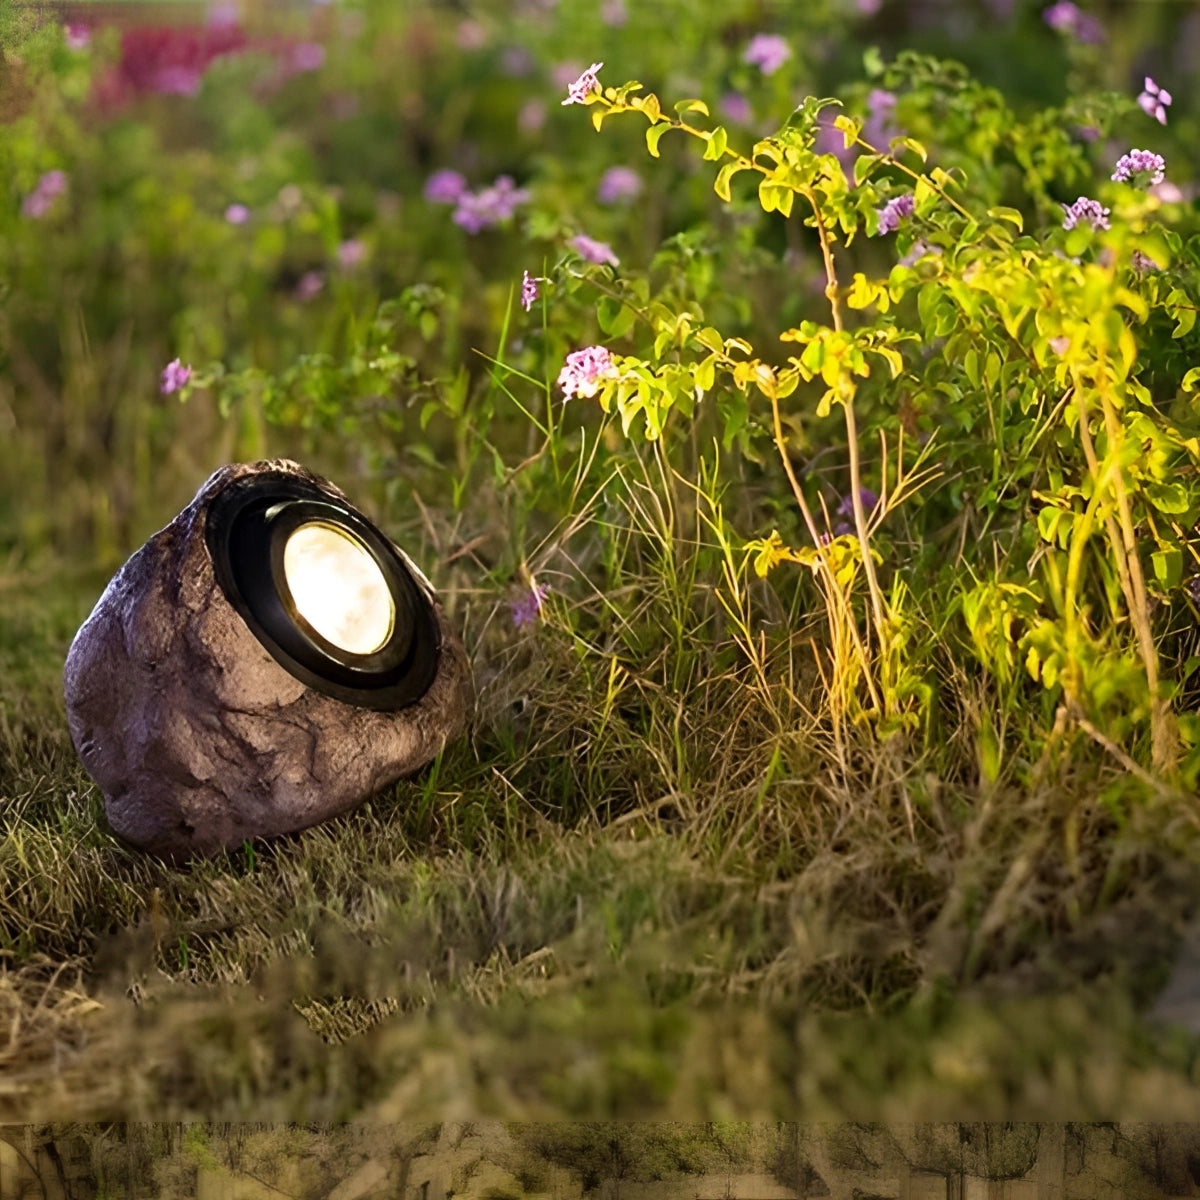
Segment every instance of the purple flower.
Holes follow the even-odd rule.
[[[865,514],[869,514],[878,504],[878,496],[871,489],[864,487],[859,487],[859,494]],[[842,516],[852,516],[854,509],[852,495],[847,495],[841,499],[835,515]]]
[[[867,98],[868,114],[862,130],[862,137],[870,145],[881,147],[893,137],[898,135],[899,129],[893,119],[897,98],[894,93],[877,88],[871,91]]]
[[[1110,223],[1107,219],[1111,210],[1101,206],[1099,202],[1080,195],[1072,205],[1062,205],[1064,210],[1063,229],[1072,230],[1078,222],[1086,220],[1094,230],[1106,230],[1110,228]]]
[[[433,173],[426,182],[423,193],[426,200],[436,203],[456,204],[466,190],[466,180],[460,173],[452,169],[442,169]]]
[[[517,206],[529,199],[529,190],[516,188],[511,177],[506,175],[497,178],[493,184],[476,193],[464,192],[459,198],[453,217],[454,222],[473,235],[484,229],[500,223],[512,217]]]
[[[190,365],[182,365],[178,356],[164,368],[161,374],[160,392],[164,395],[171,394],[181,389],[190,379],[192,372]]]
[[[573,397],[590,398],[598,392],[601,379],[616,377],[616,368],[607,349],[597,344],[568,354],[564,365],[557,379],[557,384],[564,392],[564,403]]]
[[[550,590],[548,586],[535,583],[530,590],[519,599],[511,604],[513,624],[518,627],[534,623],[540,614],[546,597]]]
[[[250,216],[250,211],[245,205],[238,203],[233,203],[226,208],[224,215],[224,219],[229,223],[233,225],[241,225],[246,223]]]
[[[586,104],[589,97],[593,93],[599,90],[600,86],[596,72],[604,66],[603,62],[595,62],[568,87],[568,98],[561,102],[563,106],[576,103]]]
[[[1144,89],[1137,99],[1139,106],[1162,125],[1166,125],[1166,107],[1171,105],[1172,101],[1171,94],[1166,90],[1159,87],[1151,77],[1147,76],[1144,80]]]
[[[1139,250],[1135,248],[1132,253],[1131,258],[1131,264],[1135,272],[1139,274],[1144,274],[1161,269],[1160,265],[1150,257]]]
[[[738,92],[730,92],[723,97],[720,103],[721,109],[730,120],[739,124],[748,124],[753,118],[752,108],[748,100]]]
[[[22,215],[37,219],[45,215],[55,198],[66,190],[67,176],[63,171],[56,169],[43,174],[33,192],[26,196],[22,204]]]
[[[541,277],[531,277],[526,269],[523,273],[521,293],[521,303],[526,312],[530,311],[534,303],[538,298],[538,283]]]
[[[324,286],[324,275],[318,270],[309,270],[302,275],[295,287],[295,295],[298,300],[306,302],[321,292]]]
[[[742,62],[758,66],[764,75],[770,75],[792,56],[791,48],[781,36],[770,34],[758,34],[751,40],[742,56]]]
[[[878,210],[880,235],[892,232],[898,229],[901,220],[912,215],[914,208],[914,197],[910,192],[889,200],[882,209]]]
[[[570,239],[569,244],[585,261],[596,264],[610,264],[615,267],[619,265],[619,261],[612,249],[608,244],[600,242],[582,233]]]
[[[1165,161],[1162,156],[1149,151],[1132,149],[1117,162],[1115,170],[1111,177],[1115,182],[1128,182],[1136,186],[1144,186],[1148,183],[1157,185],[1164,181]]]
[[[1070,345],[1070,338],[1064,334],[1048,339],[1048,344],[1057,356],[1061,356],[1066,352]]]
[[[346,269],[351,269],[361,262],[365,254],[365,246],[360,240],[352,238],[343,241],[338,247],[337,256],[339,264]]]
[[[1081,10],[1069,0],[1060,0],[1043,11],[1043,18],[1047,25],[1058,32],[1071,36],[1080,42],[1097,44],[1104,41],[1103,29],[1095,17]]]
[[[613,204],[626,200],[633,200],[642,192],[643,181],[638,172],[627,166],[617,165],[606,170],[600,181],[597,191],[597,198],[601,203]]]
[[[69,23],[64,28],[64,40],[68,48],[76,51],[86,49],[90,44],[91,37],[89,28],[85,24]]]

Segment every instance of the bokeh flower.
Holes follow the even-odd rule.
[[[1131,264],[1133,268],[1139,275],[1144,274],[1161,269],[1160,265],[1152,258],[1144,253],[1140,250],[1135,248],[1132,253],[1131,258]]]
[[[246,223],[250,216],[250,211],[245,205],[238,203],[232,203],[226,209],[224,215],[224,219],[229,223],[233,225],[241,225]]]
[[[617,165],[606,170],[601,179],[597,189],[597,199],[603,204],[612,204],[637,198],[643,188],[642,176],[635,170],[627,166]]]
[[[1043,20],[1054,30],[1074,38],[1081,43],[1099,44],[1105,40],[1103,28],[1094,16],[1081,10],[1078,6],[1068,0],[1060,0],[1043,11]]]
[[[1099,202],[1080,195],[1072,205],[1063,205],[1064,215],[1062,226],[1065,230],[1071,230],[1081,221],[1087,221],[1094,230],[1106,230],[1110,228],[1108,217],[1111,210],[1101,206]]]
[[[1111,179],[1117,182],[1128,182],[1135,186],[1157,185],[1164,181],[1165,161],[1161,155],[1141,149],[1133,149],[1119,159]]]
[[[178,357],[164,368],[161,374],[160,392],[164,395],[171,394],[181,389],[190,379],[192,372],[190,365],[183,365]]]
[[[441,169],[433,173],[426,182],[423,193],[426,200],[436,203],[456,204],[467,189],[467,182],[461,173],[452,169]]]
[[[1172,99],[1170,92],[1159,87],[1151,77],[1147,76],[1144,79],[1144,90],[1139,94],[1137,101],[1140,107],[1162,125],[1166,126],[1166,107],[1171,105]]]
[[[615,267],[620,263],[610,245],[598,241],[584,234],[579,234],[570,239],[569,244],[585,261],[596,264],[609,264]]]
[[[315,270],[311,270],[304,273],[300,278],[295,287],[295,295],[298,300],[305,302],[312,299],[323,290],[325,281],[322,272]]]
[[[352,238],[342,241],[337,250],[337,258],[340,266],[345,269],[351,269],[359,264],[365,256],[365,245],[359,239]]]
[[[91,40],[90,30],[86,25],[79,23],[67,23],[64,28],[64,37],[65,43],[69,49],[77,51],[85,49],[89,47]]]
[[[291,71],[298,73],[318,70],[324,65],[326,54],[324,46],[319,43],[311,42],[303,42],[292,47],[289,52],[287,64]]]
[[[599,389],[602,380],[615,377],[616,367],[607,348],[596,345],[569,353],[557,379],[557,384],[564,393],[564,402],[574,397],[589,398],[595,395]]]
[[[750,103],[742,94],[735,92],[729,92],[723,96],[720,105],[722,111],[729,120],[739,124],[747,124],[753,119],[753,113]]]
[[[605,0],[601,8],[601,21],[611,28],[622,28],[628,21],[628,11],[623,0]]]
[[[758,66],[764,75],[770,75],[780,68],[792,55],[791,49],[785,39],[777,35],[769,34],[758,34],[751,40],[743,54],[742,59],[745,63]]]
[[[39,219],[46,214],[55,198],[65,192],[67,184],[67,176],[62,170],[54,169],[42,175],[34,189],[22,202],[22,214],[27,217]]]
[[[603,66],[603,62],[595,62],[568,86],[568,98],[561,102],[563,106],[576,103],[585,104],[589,96],[600,89],[597,73]]]
[[[878,210],[880,235],[892,232],[899,228],[901,220],[911,216],[914,210],[914,197],[910,192],[889,200],[882,209]]]
[[[473,235],[513,217],[517,206],[529,200],[529,190],[516,188],[511,176],[501,175],[489,186],[475,193],[465,192],[459,197],[453,217],[454,222]]]

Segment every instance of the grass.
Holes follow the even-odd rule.
[[[61,709],[59,672],[70,639],[104,582],[91,571],[4,581],[0,656],[0,1120],[403,1120],[459,1113],[535,1119],[578,1117],[949,1119],[1167,1117],[1194,1101],[1200,1042],[1139,1016],[1163,983],[1196,894],[1195,810],[1163,801],[1080,734],[1038,734],[1040,714],[999,708],[986,683],[943,669],[942,729],[927,741],[832,734],[814,649],[814,620],[758,583],[732,589],[706,525],[681,501],[668,513],[643,480],[622,474],[569,537],[551,532],[537,553],[537,578],[556,587],[537,629],[514,632],[494,583],[464,554],[435,581],[467,635],[481,696],[474,732],[422,773],[322,827],[185,868],[169,867],[121,846],[105,828],[101,798],[74,757]],[[993,778],[980,768],[980,729],[989,711],[1007,752]],[[442,516],[428,514],[424,542],[453,541]]]

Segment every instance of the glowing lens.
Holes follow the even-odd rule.
[[[332,525],[314,521],[300,526],[290,535],[284,549],[284,575],[298,612],[328,641],[350,653],[364,655],[378,651],[391,637],[395,615],[394,603],[381,570],[366,549],[349,533]]]

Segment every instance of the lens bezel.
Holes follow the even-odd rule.
[[[235,480],[211,500],[204,532],[216,579],[226,598],[272,657],[294,676],[317,691],[352,705],[382,711],[396,710],[416,702],[429,690],[437,671],[442,639],[431,600],[391,541],[361,513],[304,480],[284,473],[262,472]],[[293,531],[313,521],[332,526],[362,547],[380,570],[393,602],[392,633],[379,649],[366,655],[345,650],[320,634],[298,610],[284,572],[284,550]]]

